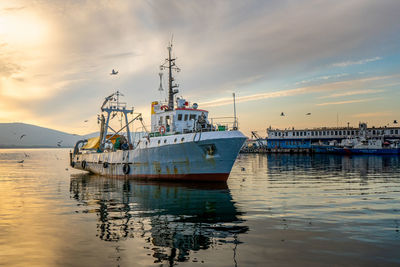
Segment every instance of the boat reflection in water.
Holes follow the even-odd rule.
[[[175,262],[180,262],[189,260],[190,251],[204,250],[228,243],[238,244],[238,235],[247,232],[248,228],[240,218],[241,212],[236,209],[229,190],[226,183],[201,184],[148,182],[143,181],[115,179],[92,175],[79,175],[71,178],[70,187],[71,198],[75,199],[89,209],[85,212],[91,213],[95,212],[98,216],[97,225],[98,237],[103,240],[116,242],[130,238],[142,238],[148,243],[148,247],[156,262],[169,261],[170,266]]]

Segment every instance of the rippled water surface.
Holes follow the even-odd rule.
[[[71,169],[68,165],[68,149],[7,150],[3,148],[0,152],[0,265],[9,266],[203,266],[297,266],[345,265],[352,266],[400,265],[400,157],[366,156],[350,157],[323,155],[241,155],[235,165],[227,183],[207,184],[152,182],[108,178],[90,175]]]

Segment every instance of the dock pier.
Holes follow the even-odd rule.
[[[252,154],[257,153],[262,154],[273,153],[277,153],[296,154],[310,154],[314,153],[312,149],[310,148],[243,148],[240,152],[240,153],[245,154]]]

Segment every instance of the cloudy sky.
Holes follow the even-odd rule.
[[[177,63],[182,70],[175,78],[180,85],[180,95],[210,111],[210,117],[231,116],[233,112],[231,95],[236,92],[238,115],[241,129],[248,134],[251,129],[263,133],[268,126],[283,128],[300,127],[337,126],[337,117],[341,126],[365,121],[372,125],[392,125],[393,119],[400,119],[400,1],[351,0],[339,1],[176,1],[124,1],[120,0],[96,1],[37,0],[33,1],[0,1],[0,122],[25,122],[69,132],[81,134],[97,130],[96,116],[103,98],[117,89],[125,93],[125,100],[135,107],[136,111],[143,113],[149,125],[150,102],[160,98],[158,72],[167,52],[166,47],[173,33],[175,54],[178,58]],[[120,71],[115,77],[108,74],[113,68]],[[283,111],[287,116],[280,116]]]

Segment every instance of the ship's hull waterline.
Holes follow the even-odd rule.
[[[194,133],[155,137],[149,139],[143,138],[135,149],[125,151],[121,150],[112,152],[92,153],[85,153],[74,155],[72,162],[74,168],[88,171],[92,173],[115,177],[150,179],[158,179],[198,181],[226,181],[238,154],[246,138],[240,131],[228,131],[218,132],[212,132]]]

